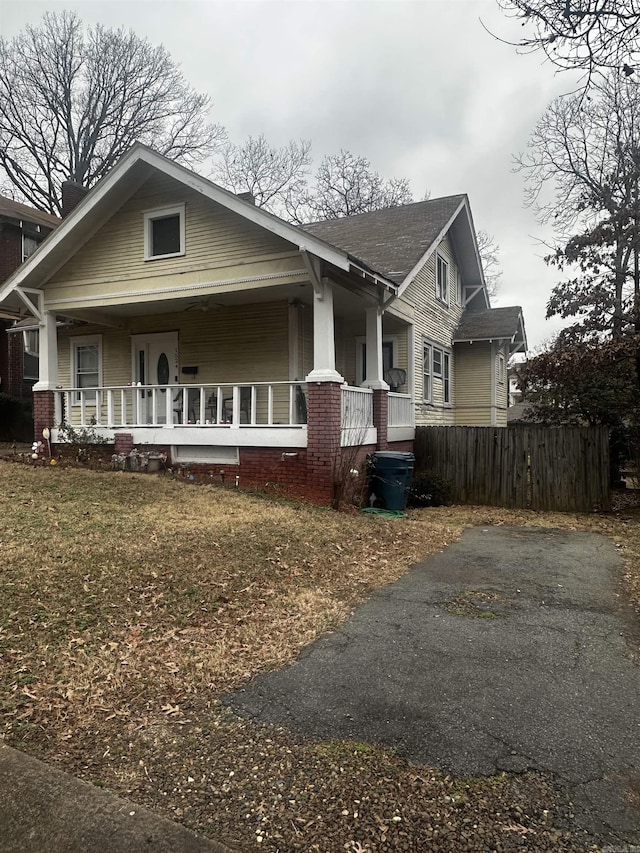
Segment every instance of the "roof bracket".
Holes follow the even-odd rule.
[[[40,322],[44,322],[44,293],[40,290],[28,288],[22,288],[18,286],[15,289],[21,300],[27,308],[38,320]],[[35,295],[37,304],[30,298]]]
[[[311,257],[307,250],[301,250],[301,254],[311,282],[314,291],[315,297],[318,301],[323,301],[325,297],[325,281],[321,276],[321,268],[319,259],[315,257]]]

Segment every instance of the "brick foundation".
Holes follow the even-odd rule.
[[[118,432],[116,430],[114,437],[114,444],[113,453],[121,455],[128,455],[133,448],[133,437],[130,433]]]

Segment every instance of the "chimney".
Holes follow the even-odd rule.
[[[251,204],[255,205],[255,199],[254,195],[250,192],[240,192],[242,193],[237,193],[237,197],[244,201],[248,202]]]
[[[69,180],[62,183],[62,218],[66,218],[90,190],[79,183],[74,181]]]

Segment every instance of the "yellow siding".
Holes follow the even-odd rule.
[[[492,356],[492,345],[486,341],[469,344],[456,344],[455,349],[454,367],[455,425],[492,426],[492,390],[494,358]]]
[[[508,388],[507,363],[508,358],[507,347],[503,344],[497,350],[494,363],[494,375],[496,379],[496,426],[507,426]],[[498,362],[500,355],[503,359],[503,365],[504,369],[502,377],[502,382],[498,381]]]
[[[433,379],[432,402],[429,406],[422,403],[424,393],[423,350],[425,341],[448,351],[451,359],[451,386],[452,404],[456,404],[458,397],[455,376],[455,355],[451,347],[453,332],[458,325],[463,309],[457,300],[457,284],[458,268],[449,236],[445,237],[404,292],[399,307],[403,314],[412,315],[414,327],[414,355],[415,371],[414,394],[416,402],[416,423],[422,425],[453,424],[455,416],[453,405],[444,405],[443,399],[443,382],[439,379]],[[438,253],[449,263],[449,305],[445,304],[436,297],[436,258]]]
[[[78,335],[102,334],[103,385],[125,385],[132,380],[131,336],[164,332],[178,332],[180,368],[186,365],[198,365],[198,374],[194,377],[178,375],[178,382],[204,384],[222,382],[230,383],[280,381],[289,381],[288,324],[288,306],[285,301],[255,305],[215,309],[207,312],[186,311],[171,315],[155,315],[131,319],[127,331],[99,329],[95,327],[76,327],[59,331],[59,378],[62,385],[72,385],[69,338]]]
[[[302,266],[296,249],[284,240],[247,221],[185,186],[165,176],[155,175],[144,184],[51,279],[47,286],[47,302],[52,305],[64,300],[95,295],[122,294],[132,291],[222,281],[234,278],[281,272],[284,276]],[[185,202],[186,251],[185,256],[144,261],[144,212],[156,208],[176,205]],[[153,293],[141,298],[153,299]]]
[[[456,286],[458,270],[456,261],[449,237],[446,236],[403,294],[403,302],[414,306],[414,333],[416,374],[415,381],[415,396],[417,401],[423,398],[423,374],[422,369],[424,341],[451,349],[452,334],[458,325],[463,309],[457,302],[457,290]],[[436,258],[438,252],[449,264],[449,303],[447,306],[436,297]],[[434,408],[417,413],[418,417],[424,415],[429,423],[445,423],[449,421],[449,411],[442,408],[441,397],[435,404],[440,406],[440,414],[436,415]]]

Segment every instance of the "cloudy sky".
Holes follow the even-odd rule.
[[[225,126],[234,143],[263,132],[272,145],[282,145],[292,138],[311,139],[316,159],[344,148],[367,158],[384,177],[407,177],[417,201],[429,190],[432,197],[467,192],[476,225],[492,234],[499,246],[504,279],[494,305],[523,305],[530,348],[534,348],[559,328],[559,323],[544,320],[545,303],[556,278],[543,262],[545,234],[523,204],[523,179],[513,172],[513,155],[524,149],[532,129],[549,101],[572,86],[538,55],[519,56],[514,49],[489,35],[482,25],[507,39],[519,37],[520,26],[504,17],[493,0],[286,0],[112,0],[69,2],[0,0],[0,34],[10,39],[28,23],[36,24],[46,10],[72,9],[87,23],[129,27],[153,43],[164,43],[193,86],[213,98],[212,120]]]

